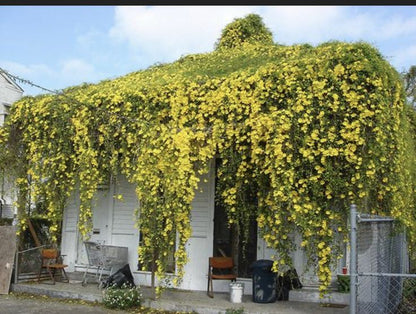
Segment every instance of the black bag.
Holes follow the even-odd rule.
[[[129,287],[135,287],[133,276],[130,269],[129,264],[127,264],[121,268],[116,272],[108,277],[102,284],[102,288],[111,287],[109,286],[114,287],[120,288],[124,285],[123,284]]]
[[[279,301],[287,301],[289,297],[289,290],[291,290],[291,281],[286,272],[283,276],[278,276],[277,278],[277,282],[276,286],[277,290],[276,293],[278,302]]]
[[[280,301],[287,301],[289,297],[289,291],[293,289],[301,289],[303,286],[300,281],[297,272],[295,268],[286,271],[283,276],[278,276],[277,281],[276,288],[277,286],[277,300]]]
[[[301,289],[303,286],[300,281],[296,270],[294,267],[286,272],[287,275],[290,279],[291,289]]]

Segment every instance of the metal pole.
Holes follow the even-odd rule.
[[[356,314],[356,302],[357,297],[356,293],[357,285],[357,268],[356,251],[357,253],[356,247],[357,243],[356,242],[357,220],[357,210],[355,204],[351,204],[350,209],[350,228],[351,226],[350,235],[350,314]]]
[[[19,245],[20,241],[19,240],[20,236],[16,234],[17,229],[16,222],[16,216],[15,214],[13,220],[12,224],[14,227],[14,231],[16,235],[15,242],[16,240],[16,249],[14,265],[14,283],[16,284],[18,283],[19,275]]]
[[[15,258],[15,262],[14,267],[15,265],[14,274],[14,283],[17,284],[18,282],[18,274],[19,270],[18,266],[19,260],[18,261],[19,256],[19,252],[16,250]]]

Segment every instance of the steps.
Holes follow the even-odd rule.
[[[330,291],[328,295],[324,298],[320,300],[319,293],[318,289],[303,287],[305,288],[294,290],[289,290],[289,300],[292,301],[306,302],[323,303],[340,304],[349,305],[350,297],[350,293],[342,293],[335,291]]]

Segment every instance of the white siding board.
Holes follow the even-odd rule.
[[[135,215],[134,217],[135,210],[139,205],[136,195],[134,185],[129,183],[125,178],[120,177],[117,181],[116,191],[116,195],[120,193],[123,197],[123,200],[114,199],[113,220],[113,226],[112,233],[119,235],[125,234],[126,235],[132,235],[137,233],[135,226]]]
[[[198,238],[208,238],[210,230],[210,219],[211,215],[210,210],[210,202],[211,190],[209,178],[209,174],[205,174],[207,175],[202,176],[197,190],[195,192],[195,196],[192,202],[191,219],[191,224],[192,232],[191,237]],[[207,182],[204,181],[207,180]]]
[[[113,202],[112,223],[112,245],[124,246],[128,247],[128,259],[131,271],[137,270],[137,264],[138,258],[137,249],[139,242],[138,230],[135,226],[135,211],[139,205],[135,191],[135,186],[127,181],[125,177],[119,176],[115,188],[115,195],[120,194],[123,196],[123,200],[119,200],[115,197]]]
[[[7,78],[5,74],[4,73],[0,73],[0,105],[3,104],[11,105],[22,97],[23,91],[17,84],[13,83],[11,79]],[[6,112],[5,113],[6,108],[2,106],[0,108],[0,114],[5,114]]]

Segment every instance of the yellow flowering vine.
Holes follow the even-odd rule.
[[[191,203],[201,175],[208,170],[208,162],[214,158],[220,160],[218,167],[219,188],[216,194],[227,210],[230,224],[237,224],[242,231],[251,217],[256,217],[263,239],[278,252],[276,271],[291,263],[290,253],[295,248],[290,236],[296,230],[302,237],[301,245],[315,264],[323,293],[327,290],[331,279],[331,266],[336,260],[341,242],[349,234],[346,223],[350,204],[355,202],[361,211],[395,216],[408,232],[411,245],[415,244],[415,111],[406,106],[402,85],[398,74],[376,49],[365,43],[328,42],[315,47],[308,45],[285,46],[273,43],[271,35],[258,17],[250,15],[248,19],[239,19],[226,27],[213,52],[186,56],[173,63],[158,65],[112,80],[69,88],[60,95],[45,95],[24,98],[14,104],[8,122],[0,131],[1,159],[4,167],[16,169],[18,186],[20,190],[19,213],[24,219],[26,199],[29,190],[34,198],[44,200],[49,218],[57,232],[68,195],[76,186],[80,192],[79,229],[85,237],[91,229],[91,202],[99,184],[122,174],[135,186],[140,205],[137,214],[137,225],[143,235],[143,244],[139,248],[139,259],[144,265],[153,260],[153,271],[162,279],[166,268],[168,252],[175,250],[176,283],[180,282],[187,259],[185,245],[191,234],[190,219]]]

